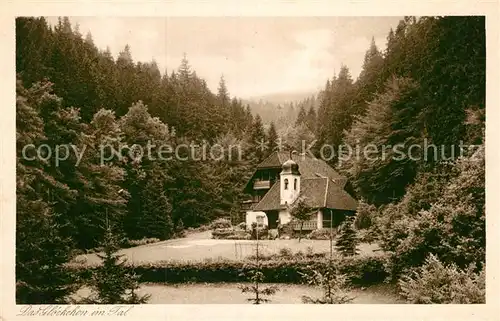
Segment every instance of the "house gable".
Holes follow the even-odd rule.
[[[297,154],[292,154],[291,159],[298,164],[301,177],[301,193],[305,198],[307,206],[311,208],[328,208],[352,211],[355,211],[357,207],[357,201],[344,190],[347,180],[324,161],[309,155]],[[245,188],[245,192],[265,193],[257,204],[253,205],[253,210],[258,211],[268,211],[284,209],[284,205],[280,205],[280,184],[279,180],[270,180],[268,189],[264,190],[258,190],[257,182],[260,176],[267,171],[273,175],[281,171],[281,166],[286,160],[290,159],[290,154],[285,152],[274,152],[262,162],[258,166]]]

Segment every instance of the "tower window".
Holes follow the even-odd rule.
[[[285,179],[284,182],[284,189],[287,190],[288,188],[288,182],[289,184],[288,179]]]
[[[297,190],[297,179],[294,179],[294,190]]]

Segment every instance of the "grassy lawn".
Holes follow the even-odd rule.
[[[249,240],[219,240],[211,239],[210,232],[194,233],[185,238],[166,241],[134,247],[120,250],[120,253],[125,255],[129,262],[136,264],[164,260],[184,260],[197,261],[209,258],[216,258],[220,257],[237,260],[248,256],[254,254],[255,241]],[[297,239],[289,240],[260,240],[260,249],[262,254],[269,254],[276,253],[283,248],[289,248],[294,252],[300,251],[305,252],[309,246],[316,253],[329,251],[329,240],[314,240],[302,239],[300,244]],[[376,244],[368,244],[364,243],[359,245],[360,254],[371,254],[379,248]],[[80,255],[77,259],[88,264],[94,264],[100,261],[95,253],[94,254]]]
[[[215,284],[185,284],[179,285],[143,284],[138,292],[138,294],[151,294],[149,304],[247,304],[248,293],[242,294],[237,284],[221,283]],[[356,304],[401,304],[406,302],[399,298],[394,289],[386,285],[368,287],[366,290],[356,289],[350,292],[355,299],[351,302]],[[302,304],[301,297],[305,295],[313,297],[318,297],[322,294],[319,289],[303,285],[277,284],[280,290],[274,295],[270,297],[272,304]],[[85,297],[90,293],[87,289],[81,289],[76,296]]]

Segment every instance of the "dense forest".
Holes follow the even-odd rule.
[[[485,259],[484,149],[485,97],[485,17],[406,17],[387,35],[387,48],[380,50],[373,41],[367,49],[359,77],[354,79],[345,65],[325,83],[324,89],[316,95],[289,103],[278,118],[263,118],[237,97],[231,97],[222,76],[217,93],[213,93],[191,67],[186,55],[176,70],[160,72],[155,62],[135,62],[132,49],[127,45],[114,60],[109,50],[101,50],[94,45],[91,34],[84,35],[65,17],[52,27],[42,18],[16,18],[16,45],[17,223],[16,268],[18,283],[28,289],[18,294],[28,300],[45,278],[64,281],[64,271],[58,268],[46,269],[42,266],[61,266],[70,259],[76,249],[92,249],[105,238],[106,221],[124,238],[137,239],[151,237],[166,239],[182,234],[183,229],[207,224],[216,218],[236,215],[243,199],[242,188],[255,166],[275,148],[278,137],[282,137],[288,146],[300,148],[302,141],[316,141],[312,151],[320,157],[321,146],[420,145],[419,157],[435,151],[424,143],[438,145],[437,157],[396,160],[392,157],[373,160],[363,156],[345,159],[339,154],[329,158],[329,162],[349,178],[369,227],[384,250],[391,254],[392,268],[396,276],[407,266],[420,266],[430,252],[443,262],[465,267],[474,262],[479,270]],[[227,157],[220,160],[153,160],[130,153],[106,163],[100,163],[100,145],[119,146],[138,144],[144,148],[151,142],[157,145],[168,144],[175,148],[181,144],[243,146],[243,158],[236,161]],[[35,150],[24,151],[27,144],[55,146],[67,144],[84,153],[80,160],[74,152],[58,164],[54,158],[30,160]],[[461,144],[481,147],[466,150],[459,159],[449,157]],[[42,298],[42,302],[56,302],[59,294],[55,296]],[[262,150],[255,142],[268,141],[268,149]]]

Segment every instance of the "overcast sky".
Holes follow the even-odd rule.
[[[358,76],[365,52],[373,35],[379,48],[385,49],[387,35],[391,27],[395,28],[401,17],[300,17],[296,18],[286,17],[200,17],[142,18],[122,17],[118,18],[102,17],[71,17],[72,25],[79,24],[80,32],[84,35],[90,31],[97,46],[103,49],[108,45],[114,57],[129,43],[134,61],[150,61],[155,58],[162,73],[167,69],[169,73],[179,65],[184,51],[191,65],[198,75],[206,80],[208,85],[214,92],[218,87],[219,77],[223,74],[231,95],[245,98],[273,93],[301,91],[313,91],[323,86],[327,78],[331,78],[343,62],[348,66],[354,79]],[[56,16],[47,19],[52,23],[57,21]]]

